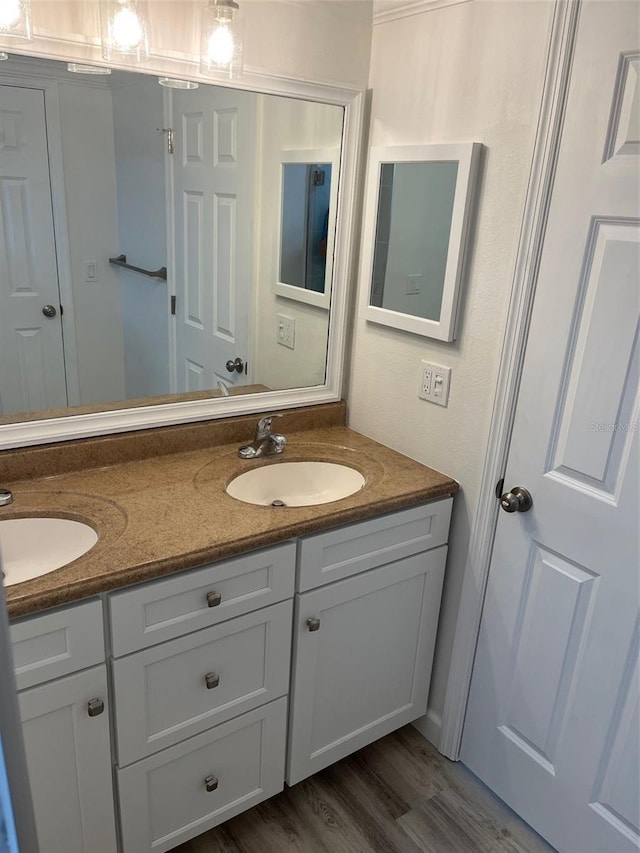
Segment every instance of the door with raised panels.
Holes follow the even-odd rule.
[[[574,853],[630,853],[638,850],[640,820],[638,682],[638,485],[640,213],[639,194],[640,45],[637,4],[624,2],[584,2],[581,7],[564,124],[504,490],[519,486],[529,489],[534,503],[527,512],[500,512],[463,740],[462,761],[559,850]],[[508,498],[506,510],[518,509],[518,501]]]
[[[171,159],[173,171],[174,244],[175,258],[177,391],[194,391],[215,388],[219,379],[238,386],[247,383],[245,367],[249,353],[249,317],[251,294],[253,236],[253,123],[254,95],[242,91],[202,86],[196,90],[171,90],[174,153]]]
[[[45,116],[44,92],[40,90],[0,84],[0,361],[3,367],[0,377],[0,415],[67,406],[67,399],[56,251],[55,243]]]

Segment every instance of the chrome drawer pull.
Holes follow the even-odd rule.
[[[212,775],[205,777],[205,785],[207,792],[211,792],[215,791],[218,787],[218,779]]]
[[[218,675],[214,673],[207,673],[205,676],[205,683],[207,689],[212,689],[218,686],[220,680]]]
[[[104,709],[104,701],[98,698],[94,698],[88,701],[88,715],[91,717],[97,716],[103,713]]]
[[[215,592],[208,592],[206,596],[207,603],[208,607],[215,607],[220,605],[222,598],[221,593],[213,591]]]
[[[316,617],[311,617],[306,620],[306,624],[309,631],[312,632],[318,631],[320,626],[320,619]]]

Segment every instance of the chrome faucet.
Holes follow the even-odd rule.
[[[13,500],[12,492],[4,488],[0,488],[0,506],[5,506],[11,504]]]
[[[274,415],[261,418],[258,422],[254,441],[250,444],[241,446],[238,451],[238,456],[245,459],[262,457],[280,454],[284,451],[287,441],[286,437],[279,433],[273,433],[271,430],[272,419],[275,417],[282,417],[282,415]]]

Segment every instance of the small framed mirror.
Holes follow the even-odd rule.
[[[360,292],[360,316],[369,321],[444,341],[455,340],[466,248],[481,150],[479,142],[466,144],[375,147],[371,149],[366,193],[363,238],[363,262]]]
[[[278,277],[273,289],[277,295],[329,309],[332,274],[333,250],[337,196],[336,179],[339,167],[337,151],[329,149],[282,151],[281,160]]]

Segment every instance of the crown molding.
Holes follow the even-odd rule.
[[[410,0],[410,2],[404,2],[389,9],[373,13],[373,25],[375,26],[396,20],[424,13],[451,6],[472,2],[474,0]]]

